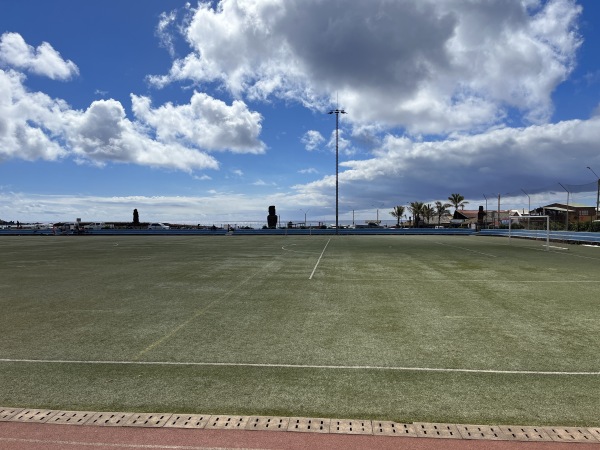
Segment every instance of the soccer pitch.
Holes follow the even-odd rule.
[[[569,249],[545,252],[541,242],[477,236],[230,236],[8,237],[0,240],[0,405],[67,410],[165,412],[315,417],[341,417],[415,422],[599,426],[600,413],[600,248],[560,245]]]

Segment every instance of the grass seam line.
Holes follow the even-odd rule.
[[[184,327],[203,314],[214,305],[221,302],[225,299],[229,297],[238,289],[254,278],[255,278],[258,273],[266,269],[274,263],[273,260],[264,267],[250,275],[235,286],[222,296],[214,300],[204,307],[197,310],[192,316],[163,336],[138,353],[135,358],[136,360],[143,356],[146,353],[164,342],[179,332]]]
[[[464,247],[447,244],[439,242],[435,242],[435,244],[436,244],[449,247],[457,248],[462,250],[471,252],[475,253],[494,258],[496,258],[499,256],[481,252]]]
[[[377,370],[427,372],[454,373],[460,373],[514,375],[550,375],[573,376],[600,376],[600,371],[547,371],[480,369],[450,368],[407,367],[395,366],[371,366],[349,365],[314,365],[292,364],[248,363],[214,362],[188,362],[166,361],[140,361],[66,360],[28,359],[16,359],[0,358],[0,363],[28,363],[51,364],[78,364],[101,365],[153,365],[176,366],[233,367],[281,368],[302,369],[358,370]]]

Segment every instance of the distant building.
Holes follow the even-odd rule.
[[[549,216],[551,221],[566,223],[568,214],[568,223],[591,222],[596,219],[596,207],[575,203],[567,205],[562,203],[553,203],[548,205],[540,207],[532,211],[532,214],[537,215],[545,215]]]
[[[483,222],[483,227],[487,228],[492,227],[497,227],[499,224],[508,226],[509,217],[520,214],[512,210],[500,210],[499,212],[496,210],[488,210]],[[470,227],[473,225],[478,223],[478,210],[456,210],[450,224],[454,226]]]

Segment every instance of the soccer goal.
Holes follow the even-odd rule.
[[[511,237],[515,237],[539,240],[545,240],[545,250],[548,251],[550,247],[550,216],[514,216],[509,218],[509,228],[508,237],[510,242]]]

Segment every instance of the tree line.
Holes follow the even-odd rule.
[[[468,203],[462,195],[458,193],[452,193],[448,198],[449,203],[444,203],[441,201],[436,201],[434,205],[418,201],[410,202],[408,206],[400,205],[394,207],[390,214],[397,219],[397,226],[400,227],[400,222],[403,217],[406,218],[406,211],[410,212],[412,215],[409,219],[409,223],[412,217],[412,227],[419,227],[422,218],[431,223],[432,218],[437,217],[438,221],[438,226],[441,222],[441,217],[450,212],[449,207],[455,207],[455,213],[458,208],[463,208]]]

